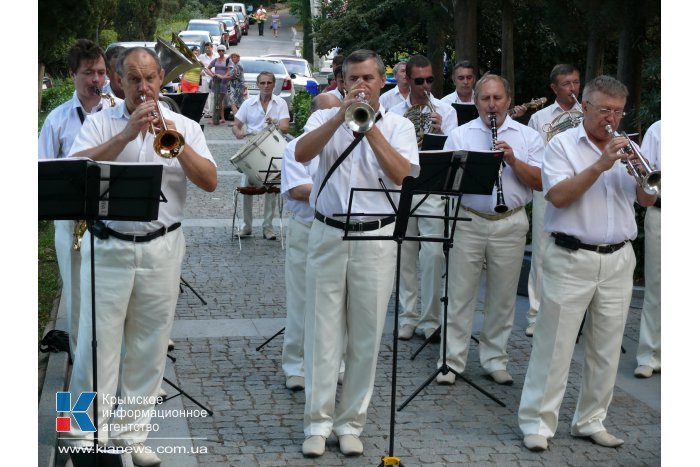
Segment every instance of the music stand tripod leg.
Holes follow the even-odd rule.
[[[163,381],[167,383],[177,391],[177,394],[163,399],[163,402],[174,398],[181,395],[187,398],[202,409],[206,411],[209,416],[211,416],[215,413],[212,410],[206,407],[187,393],[181,388],[164,376]]]
[[[279,331],[269,338],[262,344],[256,348],[256,351],[259,351],[275,338],[280,335],[283,334],[286,328],[284,327],[279,330]]]
[[[183,284],[193,292],[196,296],[202,303],[203,305],[207,305],[207,303],[197,291],[181,276],[180,278],[181,284],[180,289],[182,293],[182,286]]]

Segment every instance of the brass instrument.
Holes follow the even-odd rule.
[[[165,72],[163,83],[169,83],[179,76],[192,68],[197,67],[197,68],[204,67],[179,37],[173,34],[175,46],[168,43],[158,36],[155,48],[156,55],[158,56],[162,68]],[[187,48],[188,53],[183,50]]]
[[[544,124],[541,130],[546,133],[546,142],[550,141],[552,137],[565,130],[576,127],[583,121],[583,115],[581,106],[574,93],[571,94],[575,102],[574,109],[564,112],[556,117],[552,122]]]
[[[504,162],[502,162],[499,166],[498,176],[496,181],[497,197],[496,205],[493,210],[498,213],[503,213],[509,210],[505,203],[503,190],[502,177]],[[495,113],[488,114],[492,136],[492,150],[496,152],[497,132],[497,118]]]
[[[542,106],[546,103],[548,99],[545,97],[541,97],[543,98],[538,98],[536,99],[534,98],[529,102],[522,104],[524,106],[528,109],[536,109]],[[508,115],[512,117],[516,112],[515,108],[512,108],[507,111]]]
[[[151,116],[160,120],[160,128],[155,127],[152,121],[149,129],[155,136],[153,144],[153,148],[158,155],[164,158],[177,158],[185,143],[183,135],[175,130],[168,129],[158,101],[154,99],[156,106],[156,110],[152,112]],[[141,101],[146,102],[147,98],[145,95],[141,95]]]
[[[375,111],[368,103],[365,92],[359,92],[357,96],[357,101],[346,108],[345,117],[345,121],[351,130],[358,133],[365,133],[373,127],[375,122]]]
[[[630,156],[636,156],[635,160],[621,160],[622,163],[626,165],[627,171],[630,175],[634,177],[637,183],[646,193],[659,195],[661,191],[661,171],[653,169],[647,160],[633,143],[624,131],[619,133],[612,129],[611,125],[606,125],[605,128],[612,138],[622,136],[627,140],[627,145],[619,151]]]
[[[417,104],[412,106],[405,112],[404,117],[410,120],[414,126],[418,147],[422,147],[423,138],[425,133],[442,134],[440,127],[434,126],[430,119],[430,115],[423,112],[424,108],[427,106],[431,113],[437,113],[437,111],[430,100],[430,94],[428,91],[424,91],[428,100],[426,104]]]

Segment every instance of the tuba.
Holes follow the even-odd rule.
[[[175,45],[168,44],[162,38],[158,37],[155,49],[156,54],[160,61],[162,68],[165,72],[163,83],[168,83],[172,81],[181,74],[195,67],[200,68],[204,67],[194,55],[187,47],[182,40],[173,33],[173,40]]]
[[[583,114],[581,110],[581,106],[574,93],[571,94],[575,102],[574,108],[559,115],[551,122],[543,125],[542,131],[546,133],[546,143],[550,141],[557,134],[568,129],[576,127],[583,121]]]
[[[627,139],[627,145],[619,151],[630,156],[636,156],[636,160],[627,160],[621,159],[621,162],[626,165],[627,171],[630,175],[634,177],[638,185],[648,194],[660,194],[661,188],[661,172],[652,168],[647,160],[636,147],[624,131],[619,133],[612,129],[611,125],[606,125],[605,128],[612,138],[621,136]]]
[[[425,113],[424,110],[427,107],[432,114],[437,112],[430,100],[430,92],[424,91],[428,100],[426,104],[417,104],[412,106],[405,112],[404,117],[411,121],[414,126],[418,147],[422,147],[423,138],[425,133],[443,134],[439,127],[434,127],[430,120],[429,113]]]

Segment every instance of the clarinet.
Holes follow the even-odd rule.
[[[502,178],[502,174],[504,163],[502,162],[499,166],[498,176],[496,181],[497,197],[496,205],[494,211],[498,213],[503,213],[509,210],[505,203],[503,191]],[[496,114],[492,112],[489,116],[491,126],[492,138],[492,150],[496,151],[497,133],[497,127]]]

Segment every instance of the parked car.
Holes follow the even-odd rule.
[[[210,19],[214,20],[219,21],[223,23],[228,33],[228,46],[233,46],[237,45],[240,41],[242,37],[241,29],[236,20],[235,20],[230,17],[227,18],[223,17],[215,17]]]
[[[213,40],[211,36],[208,31],[200,30],[183,30],[177,35],[185,42],[195,42],[200,44],[200,49],[201,53],[204,53],[204,43],[209,42],[213,43]]]
[[[205,19],[191,19],[188,23],[186,30],[192,30],[205,31],[209,32],[213,40],[213,43],[215,47],[221,44],[225,45],[229,45],[228,34],[224,27],[223,23],[215,20]]]
[[[248,35],[249,27],[249,22],[248,17],[245,13],[236,12],[237,17],[239,21],[243,35]]]
[[[275,76],[275,85],[273,93],[283,98],[287,103],[291,115],[291,111],[292,101],[295,94],[295,90],[290,77],[283,63],[279,58],[265,57],[241,57],[239,64],[243,67],[245,82],[249,96],[254,96],[259,94],[259,90],[256,80],[259,73],[263,71],[267,71],[272,72]]]
[[[268,54],[263,57],[271,57],[278,58],[282,61],[291,77],[296,94],[303,89],[308,90],[307,85],[308,81],[312,81],[311,87],[318,89],[318,82],[313,77],[310,65],[307,60],[290,55]]]
[[[224,3],[222,7],[222,13],[229,12],[245,12],[245,5],[242,3]]]

